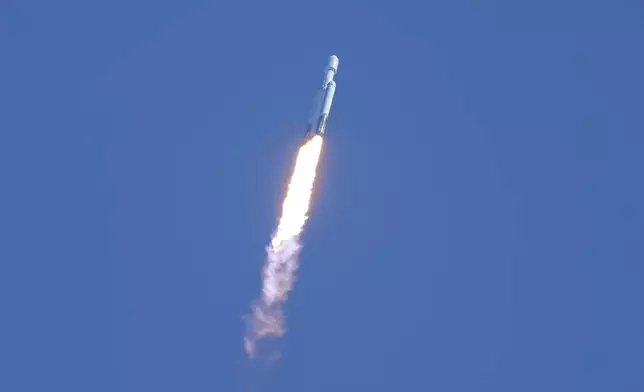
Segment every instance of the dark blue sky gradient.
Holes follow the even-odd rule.
[[[644,390],[644,184],[644,93],[644,6],[639,1],[325,1],[71,1],[7,1],[0,11],[0,200],[0,310],[0,391],[25,391],[336,391],[638,392]],[[248,363],[242,348],[243,317],[258,294],[265,247],[275,223],[288,174],[326,58],[333,53],[340,57],[337,87],[296,286],[286,307],[289,332],[281,343],[283,358],[270,366]]]

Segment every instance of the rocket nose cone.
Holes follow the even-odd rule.
[[[338,57],[334,55],[331,55],[328,62],[328,67],[332,68],[337,72],[339,61]]]

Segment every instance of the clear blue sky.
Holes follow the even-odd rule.
[[[23,391],[352,391],[637,392],[644,390],[644,184],[644,76],[644,6],[639,1],[358,1],[92,1],[4,1],[0,13],[0,230],[0,391]],[[340,56],[337,91],[296,286],[287,305],[289,333],[281,343],[284,358],[270,367],[249,364],[242,349],[243,317],[260,288],[260,269],[288,174],[324,64],[331,53]]]

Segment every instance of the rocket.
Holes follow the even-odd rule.
[[[324,78],[321,87],[318,89],[310,116],[306,126],[305,138],[308,139],[316,134],[323,135],[325,131],[326,124],[334,96],[336,84],[333,79],[338,69],[339,60],[337,56],[333,55],[329,57],[326,67],[324,70]]]

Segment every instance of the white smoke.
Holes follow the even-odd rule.
[[[288,298],[288,294],[293,286],[298,265],[298,258],[301,247],[298,237],[293,237],[282,242],[275,248],[271,245],[267,247],[267,261],[262,272],[263,286],[261,298],[254,304],[252,316],[248,319],[247,332],[245,339],[245,348],[250,358],[255,357],[257,349],[257,342],[266,338],[279,338],[285,333],[285,321],[282,307]]]

